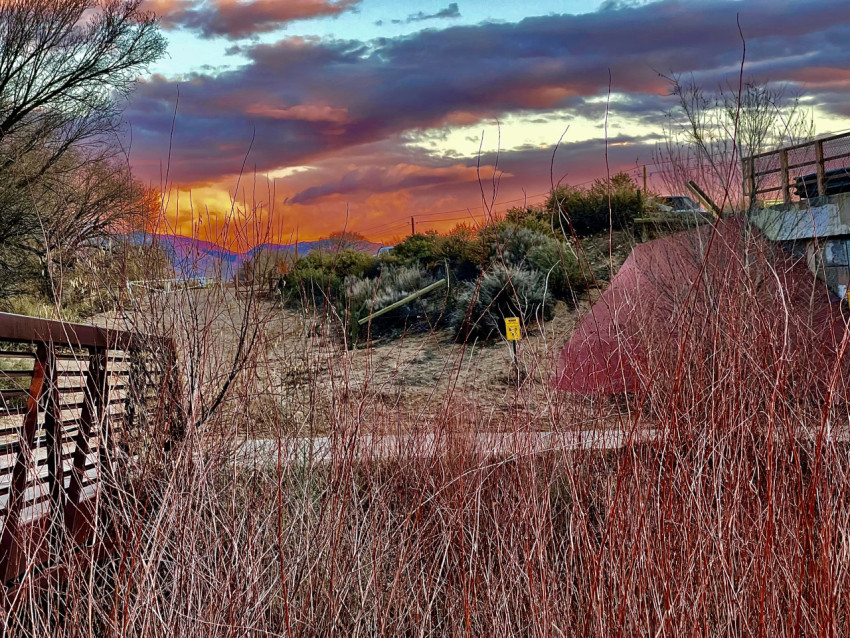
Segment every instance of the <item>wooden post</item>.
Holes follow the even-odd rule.
[[[823,197],[826,195],[825,170],[823,140],[818,140],[816,143],[817,175],[817,180],[818,196]]]
[[[58,551],[62,537],[61,533],[64,526],[65,496],[62,452],[63,444],[63,438],[60,403],[58,368],[57,359],[54,347],[50,343],[48,351],[48,367],[50,372],[47,378],[47,387],[44,393],[45,401],[45,415],[44,419],[45,445],[47,455],[48,485],[50,502],[48,539],[52,551]]]
[[[35,465],[33,457],[33,448],[36,431],[38,427],[38,412],[47,386],[47,382],[52,376],[50,365],[52,360],[44,343],[38,343],[37,350],[20,440],[9,485],[6,519],[0,540],[0,580],[4,583],[20,574],[26,562],[25,550],[18,535],[18,526],[21,513],[26,504],[26,488],[31,464]]]
[[[404,298],[357,321],[358,325],[362,325],[373,319],[378,317],[406,304],[448,283],[448,278],[444,278]]]
[[[180,399],[182,395],[182,383],[180,375],[179,362],[175,345],[172,341],[164,354],[167,367],[165,371],[165,384],[172,407],[168,414],[167,438],[164,445],[165,449],[171,449],[173,444],[185,440],[187,427],[187,418],[182,409]]]
[[[705,192],[691,179],[686,185],[697,198],[701,200],[714,215],[716,219],[723,219],[723,212]]]
[[[790,205],[791,201],[789,178],[788,157],[788,153],[787,149],[780,150],[782,186],[782,196],[784,205]]]
[[[518,390],[521,386],[520,369],[520,365],[518,357],[518,340],[512,340],[512,348],[514,364],[514,371],[517,387]]]
[[[91,452],[90,439],[96,434],[100,434],[105,417],[106,406],[103,401],[106,381],[107,349],[89,348],[89,367],[85,375],[85,383],[84,398],[74,450],[65,511],[65,526],[69,536],[79,543],[85,542],[88,538],[92,521],[87,519],[86,514],[80,506],[87,457]]]

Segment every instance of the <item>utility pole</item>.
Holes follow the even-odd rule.
[[[410,219],[411,223],[411,236],[415,234],[415,221],[413,216],[412,215]]]
[[[647,166],[643,164],[643,192],[646,193],[647,191]]]

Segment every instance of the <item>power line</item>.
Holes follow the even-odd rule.
[[[471,210],[481,204],[479,203],[474,206],[470,206],[463,208],[434,212],[430,212],[425,209],[418,212],[412,212],[406,211],[401,214],[407,216],[412,216],[417,219],[464,212],[470,212],[470,216],[472,216]],[[399,219],[369,227],[358,229],[358,232],[364,233],[378,231],[386,232],[385,228],[397,225],[401,225],[408,226],[408,219],[403,220]],[[548,191],[540,193],[516,198],[499,202],[496,206],[503,206],[507,204],[526,201],[539,197],[548,197],[551,191]],[[569,184],[573,187],[583,186],[591,183],[600,178],[593,178],[579,183]],[[612,170],[621,170],[627,167],[631,167],[636,166],[631,164],[626,165],[624,164],[613,168]],[[448,220],[430,220],[435,222],[442,221],[452,221],[456,220],[469,219],[469,216],[462,218],[455,218]],[[654,162],[646,162],[646,166],[654,166],[659,164]],[[425,218],[424,223],[429,221]]]
[[[457,217],[446,217],[430,218],[417,221],[427,226],[448,222],[471,221],[478,223],[480,217],[484,216],[488,213],[483,213],[476,215],[469,215]],[[397,229],[400,230],[407,228],[408,222],[403,220],[391,222],[382,225],[359,231],[360,232],[378,232],[385,234]],[[490,213],[494,213],[505,212],[510,207],[504,207],[507,201],[499,205],[499,210],[494,208]],[[447,212],[440,214],[449,214]]]

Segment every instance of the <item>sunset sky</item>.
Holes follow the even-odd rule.
[[[577,185],[605,175],[605,116],[610,72],[611,92],[607,156],[611,171],[637,171],[646,163],[650,177],[657,171],[653,156],[667,111],[674,105],[665,75],[684,74],[711,88],[738,75],[742,53],[736,13],[746,40],[746,75],[787,85],[789,91],[802,93],[813,110],[817,133],[850,129],[850,2],[835,0],[663,0],[656,2],[580,0],[477,0],[398,2],[387,0],[146,0],[146,7],[161,16],[169,54],[141,79],[125,113],[132,164],[141,180],[162,189],[168,175],[167,209],[173,230],[214,240],[236,197],[236,210],[257,210],[272,234],[245,238],[288,242],[297,230],[300,239],[315,239],[345,228],[388,243],[409,233],[411,215],[418,229],[446,229],[461,221],[482,220],[482,192],[490,202],[498,148],[496,212],[526,201],[541,202],[553,181]],[[563,141],[552,165],[553,148],[563,134]]]

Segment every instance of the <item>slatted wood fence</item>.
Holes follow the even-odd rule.
[[[174,347],[170,340],[84,325],[0,313],[0,583],[11,583],[25,574],[39,571],[62,561],[59,552],[82,550],[93,545],[97,513],[109,495],[102,477],[120,475],[129,458],[121,443],[142,417],[150,417],[151,409],[172,415],[174,406],[165,405],[176,380]]]

